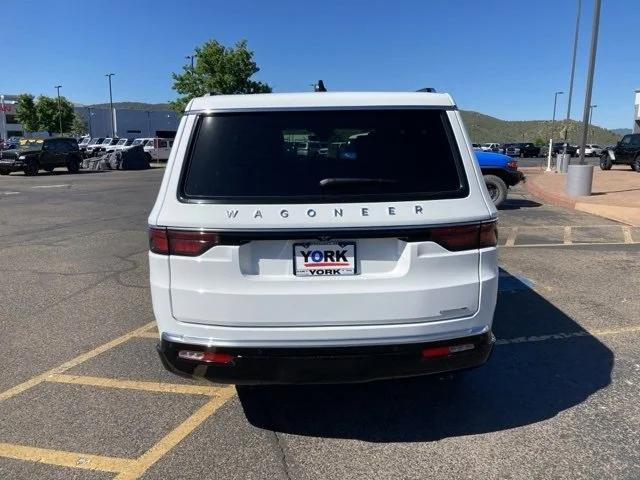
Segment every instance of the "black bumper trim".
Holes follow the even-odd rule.
[[[438,342],[382,346],[322,348],[247,348],[205,347],[162,340],[158,345],[158,351],[163,364],[170,371],[179,375],[205,378],[218,383],[247,384],[298,384],[321,383],[350,383],[433,374],[472,368],[485,364],[491,354],[494,340],[491,332],[485,334]],[[178,357],[179,350],[205,351],[232,354],[235,358],[230,364],[211,364],[182,359]],[[421,354],[422,349],[430,347],[462,345],[460,344],[474,344],[474,349],[435,358],[423,358]]]

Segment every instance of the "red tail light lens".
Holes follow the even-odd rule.
[[[185,350],[180,350],[178,353],[178,358],[189,360],[209,363],[228,364],[234,361],[234,357],[230,354],[227,353],[213,352],[195,351]]]
[[[162,228],[153,228],[149,227],[149,247],[152,252],[165,255],[169,254],[169,243],[166,229]]]
[[[518,161],[516,160],[511,160],[506,163],[507,168],[508,168],[516,170],[518,169]]]
[[[496,222],[479,224],[436,228],[431,230],[431,241],[437,243],[448,250],[453,251],[458,251],[490,247],[497,245],[497,227]]]
[[[480,229],[479,248],[493,247],[497,246],[498,240],[498,230],[496,222],[487,223],[481,224]]]
[[[167,255],[196,256],[200,255],[217,244],[219,241],[219,235],[215,233],[198,231],[175,230],[171,230],[163,228],[150,228],[149,232],[150,250],[155,253]]]

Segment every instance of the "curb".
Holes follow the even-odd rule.
[[[625,207],[625,206],[586,202],[580,201],[581,198],[589,198],[587,197],[577,197],[574,199],[562,193],[549,192],[530,178],[523,184],[525,189],[530,193],[544,201],[550,204],[588,213],[637,227],[640,226],[640,208],[636,207]]]

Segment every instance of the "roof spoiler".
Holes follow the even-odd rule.
[[[432,87],[426,87],[424,88],[419,89],[415,92],[430,93],[436,93],[436,89]]]

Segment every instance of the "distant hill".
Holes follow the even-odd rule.
[[[170,109],[169,103],[159,103],[151,104],[153,103],[133,102],[114,102],[113,104],[114,108],[119,109],[125,109],[146,110],[153,111]],[[84,106],[95,108],[109,108],[109,103],[102,103],[100,104],[86,105]]]
[[[474,143],[495,142],[503,143],[508,142],[535,142],[544,144],[548,143],[551,133],[551,120],[508,121],[471,111],[462,111],[461,113],[467,129]],[[606,145],[616,142],[621,135],[613,131],[592,125],[589,140],[591,142]],[[568,138],[570,143],[577,144],[582,131],[582,123],[571,119],[568,126]],[[564,126],[564,120],[556,120],[555,125],[555,131],[554,138],[560,140],[562,130]]]
[[[633,133],[632,129],[626,128],[619,128],[617,129],[612,129],[611,131],[615,133],[619,136],[621,136]]]

